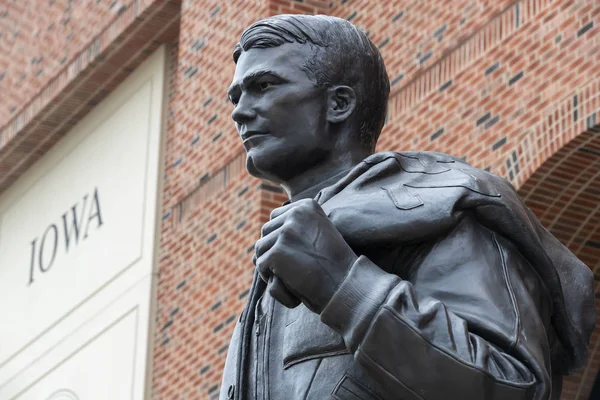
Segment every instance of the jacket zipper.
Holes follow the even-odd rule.
[[[234,395],[235,400],[240,400],[247,391],[245,384],[243,372],[247,363],[247,352],[252,330],[253,324],[249,322],[254,313],[254,308],[256,304],[256,298],[259,291],[259,287],[262,286],[262,292],[266,286],[266,285],[259,276],[257,271],[255,271],[251,290],[249,296],[248,302],[242,314],[242,325],[236,370],[236,379]]]

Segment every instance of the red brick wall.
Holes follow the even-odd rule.
[[[162,44],[175,41],[179,26],[180,4],[175,0],[132,0],[122,5],[115,1],[120,11],[115,16],[104,21],[98,21],[92,6],[78,11],[83,26],[87,23],[97,29],[67,60],[48,69],[51,78],[47,79],[45,84],[32,80],[31,85],[25,77],[21,83],[10,79],[2,89],[0,101],[19,102],[9,108],[13,111],[9,117],[0,119],[0,193],[5,189],[73,127],[86,114],[129,75],[146,57]],[[15,70],[27,70],[27,66],[19,62],[19,54],[35,54],[36,64],[58,52],[65,52],[60,41],[55,44],[28,41],[26,35],[14,35],[10,42],[8,26],[15,32],[39,30],[39,26],[28,20],[29,12],[37,3],[31,3],[27,9],[13,7],[16,2],[1,4],[0,13],[3,17],[0,33],[1,59],[0,77],[5,76],[11,69],[13,78]],[[41,88],[31,89],[30,97],[19,98],[19,93],[26,93],[28,86],[35,87],[43,84]],[[75,4],[70,0],[65,10]],[[65,33],[65,41],[73,35]],[[50,6],[57,4],[50,0]]]
[[[59,0],[52,1],[28,0],[7,0],[0,4],[0,85],[0,121],[6,121],[17,113],[66,65],[99,33],[123,10],[122,5],[132,1],[85,1]]]
[[[392,93],[396,92],[462,42],[479,30],[501,11],[516,1],[512,0],[489,1],[485,0],[454,0],[446,5],[436,0],[390,1],[349,0],[351,1],[335,1],[330,13],[341,18],[346,18],[370,34],[370,38],[379,48],[384,57],[392,85]]]
[[[347,18],[369,32],[373,41],[382,49],[392,84],[388,121],[378,147],[382,150],[437,150],[464,157],[471,163],[509,178],[520,190],[527,202],[553,232],[595,270],[599,267],[598,206],[598,134],[591,127],[600,123],[600,3],[595,0],[455,0],[444,5],[434,0],[229,0],[187,0],[182,2],[165,0],[23,1],[7,0],[0,8],[0,191],[30,165],[21,161],[25,156],[31,163],[38,157],[57,139],[142,60],[144,52],[164,42],[172,42],[161,233],[152,399],[211,398],[217,394],[226,347],[237,315],[243,306],[251,277],[251,249],[270,210],[285,199],[281,192],[250,177],[243,171],[242,149],[235,133],[225,93],[234,69],[230,53],[243,28],[259,18],[278,13],[323,13]],[[586,399],[600,364],[595,333],[589,366],[565,382],[564,399]],[[175,20],[179,34],[153,39],[152,33]],[[92,76],[90,87],[100,92],[74,90]],[[122,47],[137,57],[109,56]],[[69,104],[89,103],[89,107],[72,112]],[[114,69],[121,72],[118,78],[100,79]],[[93,51],[97,39],[101,45],[100,58]],[[60,103],[59,112],[44,105]]]
[[[326,5],[307,2],[272,0],[265,15],[287,12],[326,13],[347,18],[369,32],[374,42],[380,46],[393,84],[388,123],[382,136],[379,148],[389,150],[422,149],[448,152],[466,157],[469,162],[505,176],[520,187],[541,164],[566,143],[586,130],[600,110],[598,65],[600,58],[598,47],[599,6],[592,0],[575,2],[538,0],[493,2],[477,1],[456,1],[449,7],[440,7],[438,1],[336,1]],[[194,108],[185,102],[186,114],[204,118],[204,133],[208,138],[201,137],[209,147],[198,150],[187,148],[176,133],[181,153],[170,150],[174,163],[184,155],[183,166],[190,158],[193,162],[182,176],[172,179],[172,218],[182,215],[181,226],[202,219],[193,217],[193,210],[209,207],[207,200],[196,200],[197,205],[178,214],[177,203],[198,185],[198,176],[206,178],[195,196],[210,198],[211,190],[202,188],[229,158],[241,151],[229,117],[231,109],[225,102],[224,94],[233,69],[229,53],[245,23],[241,24],[218,57],[223,60],[221,80],[201,87],[207,99],[219,98],[223,102],[206,112],[200,106],[203,96]],[[198,362],[189,379],[197,379],[202,388],[214,388],[219,382],[224,354],[218,354],[227,341],[206,338],[195,351],[190,347],[181,353],[178,346],[169,351],[184,365],[190,354],[204,354],[206,362]],[[239,285],[232,291],[221,289],[219,298],[207,298],[204,312],[211,315],[211,300],[222,313],[204,328],[208,332],[216,326],[222,334],[219,338],[227,338],[234,325],[221,326],[222,318],[241,310],[243,303],[237,296],[244,293],[245,285]],[[582,372],[565,384],[565,399],[585,398],[598,366],[592,360],[582,383]],[[263,211],[248,229],[244,243],[237,251],[248,251],[245,260],[250,259],[252,245],[269,210],[282,200],[281,194],[272,204],[259,199],[255,206]],[[206,140],[217,132],[230,135],[225,139],[217,133],[218,148]],[[211,274],[212,267],[198,260],[198,270]],[[231,193],[233,202],[236,190],[219,185],[217,191]],[[248,262],[243,277],[249,279],[252,267]],[[160,391],[155,391],[155,398],[163,398]],[[222,182],[218,174],[213,180]],[[573,226],[582,221],[572,220]]]
[[[184,2],[182,11],[177,70],[179,83],[175,89],[176,94],[171,106],[174,120],[173,129],[168,135],[174,139],[168,145],[166,172],[168,176],[169,196],[173,201],[180,201],[196,187],[201,179],[206,179],[241,151],[241,145],[233,128],[231,118],[231,109],[225,93],[233,75],[234,67],[232,56],[233,47],[244,27],[267,14],[266,2],[261,0],[245,1],[242,8],[239,2],[224,2],[200,0]]]
[[[234,70],[232,50],[243,28],[269,12],[265,1],[246,1],[241,8],[239,2],[190,1],[183,3],[178,44],[172,51],[164,180],[163,213],[161,233],[152,393],[152,399],[213,398],[217,396],[229,338],[246,299],[253,272],[251,260],[253,245],[270,208],[275,207],[271,197],[279,195],[279,189],[265,185],[245,173],[241,147],[230,118],[231,110],[225,94]]]

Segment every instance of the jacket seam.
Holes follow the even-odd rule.
[[[405,384],[399,379],[387,370],[380,365],[368,355],[359,347],[357,351],[357,358],[363,358],[373,365],[378,368],[382,371],[389,376],[389,378],[398,384],[416,397],[420,400],[426,400],[414,390]]]
[[[516,300],[516,296],[510,280],[506,259],[505,255],[498,241],[495,233],[492,233],[492,239],[496,247],[501,260],[503,274],[507,290],[508,290],[511,301],[515,315],[515,320],[513,338],[510,347],[510,353],[516,348],[518,342],[521,325],[519,309]]]
[[[319,352],[300,357],[291,359],[283,364],[283,370],[287,369],[297,364],[307,361],[315,359],[323,359],[329,357],[341,355],[345,355],[351,354],[349,350],[344,346],[344,348],[340,350],[334,350],[322,352]]]
[[[237,389],[234,393],[235,399],[241,399],[240,393],[244,392],[246,388],[245,387],[246,382],[245,375],[242,370],[246,363],[248,346],[250,343],[249,336],[250,332],[248,330],[252,328],[248,326],[248,314],[252,311],[251,309],[255,299],[258,288],[258,271],[255,269],[253,280],[250,291],[248,302],[242,313],[241,318],[240,341],[237,355],[235,385]]]
[[[338,396],[338,391],[342,388],[350,392],[358,398],[362,398],[360,397],[364,395],[368,396],[362,400],[382,400],[380,396],[374,392],[374,391],[363,384],[357,379],[347,373],[345,373],[335,386],[331,394],[334,399],[340,400],[344,400],[342,397]],[[355,385],[358,390],[356,392],[351,390],[351,388],[347,387],[345,384],[346,381],[350,381]]]
[[[269,377],[270,366],[271,344],[272,335],[273,317],[275,304],[275,300],[272,298],[270,298],[267,317],[267,322],[265,332],[265,346],[263,350],[264,354],[263,355],[263,372],[264,376],[263,381],[263,393],[267,394],[266,398],[269,399],[271,398],[270,388],[271,388]]]
[[[321,365],[323,359],[319,357],[318,361],[317,366],[316,364],[315,370],[308,385],[304,398],[304,400],[308,400],[308,396],[312,388],[312,386],[318,371]]]

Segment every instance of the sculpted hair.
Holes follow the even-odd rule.
[[[366,34],[346,20],[334,17],[319,15],[315,16],[303,15],[279,15],[258,21],[244,31],[239,42],[234,49],[233,58],[236,63],[242,52],[254,48],[272,48],[287,43],[308,44],[312,49],[312,56],[302,67],[309,77],[317,86],[326,87],[345,85],[353,88],[356,94],[357,102],[355,111],[358,123],[361,143],[373,151],[386,119],[387,105],[390,89],[390,85],[383,59],[379,51]]]

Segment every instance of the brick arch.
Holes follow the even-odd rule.
[[[600,125],[595,125],[574,138],[559,149],[536,169],[523,184],[519,191],[525,202],[538,217],[544,226],[591,268],[596,277],[600,277]],[[600,331],[598,327],[592,336],[589,359],[586,367],[565,379],[562,399],[587,399],[600,368]],[[600,299],[596,298],[597,321],[600,321]],[[595,277],[595,292],[600,291],[600,282]]]
[[[537,174],[564,157],[564,153],[581,141],[590,139],[594,133],[598,131],[598,121],[600,121],[600,76],[573,91],[538,118],[523,134],[515,135],[514,146],[503,153],[509,156],[504,160],[497,160],[494,164],[494,172],[499,173],[508,178],[518,188],[525,184],[531,185],[530,180]]]

